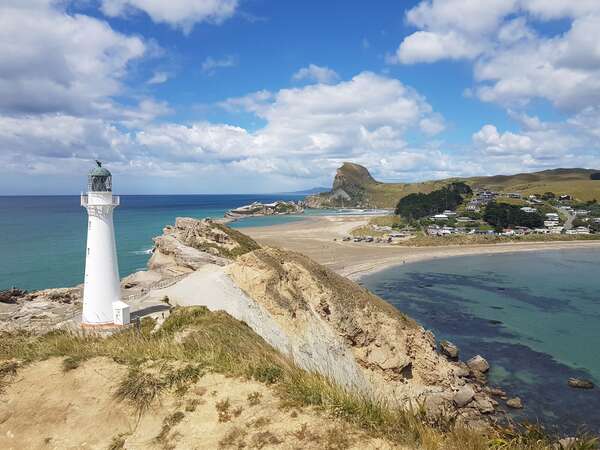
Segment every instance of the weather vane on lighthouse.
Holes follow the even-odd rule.
[[[88,211],[88,223],[82,325],[86,328],[119,326],[129,324],[129,306],[120,300],[120,282],[113,222],[113,211],[120,203],[120,197],[112,195],[112,174],[104,167],[100,161],[96,160],[97,166],[88,173],[88,193],[81,196],[81,204]]]

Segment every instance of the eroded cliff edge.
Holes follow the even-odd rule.
[[[174,227],[166,227],[164,235],[156,239],[150,266],[164,271],[188,269],[194,272],[164,292],[174,303],[186,305],[204,305],[214,310],[222,309],[238,319],[244,321],[260,336],[303,368],[324,374],[339,384],[393,404],[416,407],[424,406],[430,416],[454,416],[462,421],[482,424],[497,404],[488,394],[483,374],[458,361],[452,361],[438,352],[435,336],[380,298],[353,282],[318,264],[302,254],[274,248],[263,247],[241,233],[217,223],[178,217]]]

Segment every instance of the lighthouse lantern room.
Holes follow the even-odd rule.
[[[120,300],[120,283],[113,222],[113,211],[120,203],[120,197],[112,195],[112,174],[97,161],[97,167],[90,171],[88,178],[88,193],[81,195],[81,204],[88,212],[88,222],[84,289],[82,321],[82,327],[107,327],[124,324],[121,319],[117,325],[114,318],[114,308],[122,308],[123,304]]]

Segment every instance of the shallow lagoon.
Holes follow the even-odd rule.
[[[597,386],[600,382],[600,250],[568,250],[560,251],[488,255],[448,258],[397,266],[364,278],[361,283],[433,331],[438,339],[449,339],[460,347],[461,359],[465,360],[478,353],[486,357],[491,364],[490,384],[501,386],[512,396],[518,395],[524,400],[525,410],[516,413],[517,417],[541,421],[549,427],[572,433],[585,423],[590,431],[600,432],[600,389],[576,390],[567,386],[567,378],[574,376],[592,379]]]

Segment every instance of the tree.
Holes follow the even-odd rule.
[[[539,212],[535,213],[523,212],[519,206],[501,203],[492,202],[487,205],[483,217],[486,222],[495,227],[507,228],[510,227],[521,226],[531,228],[541,227],[544,221],[543,217]]]
[[[542,200],[548,201],[546,200],[552,200],[556,198],[556,196],[553,192],[547,191],[549,192],[546,192],[541,196]]]
[[[463,195],[469,195],[473,192],[470,187],[464,183],[460,182],[455,182],[441,189],[433,191],[428,194],[421,193],[411,194],[401,199],[398,203],[396,207],[395,213],[409,219],[417,219],[439,213],[445,210],[453,210],[464,201]]]

